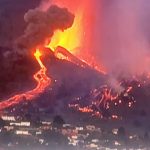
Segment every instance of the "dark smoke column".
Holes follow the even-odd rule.
[[[47,11],[41,11],[40,9],[36,8],[37,9],[30,10],[25,14],[24,18],[26,23],[27,23],[27,27],[24,33],[16,42],[17,46],[20,48],[27,48],[31,49],[34,48],[39,45],[43,44],[47,38],[51,38],[53,35],[55,30],[59,29],[60,30],[64,30],[72,26],[72,25],[74,21],[74,15],[71,13],[65,8],[59,8],[59,7],[55,5],[51,5]]]

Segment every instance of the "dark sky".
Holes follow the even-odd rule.
[[[7,46],[7,47],[11,46],[11,42],[16,38],[22,34],[23,34],[24,28],[25,28],[24,17],[25,12],[26,12],[30,9],[34,8],[39,5],[40,0],[0,0],[0,46]]]

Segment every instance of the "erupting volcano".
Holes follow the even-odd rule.
[[[68,1],[61,2],[59,1],[54,1],[53,3],[59,5],[57,6],[66,7],[70,7],[76,15],[74,22],[71,28],[70,29],[64,30],[66,28],[69,27],[68,25],[63,29],[64,31],[57,30],[56,30],[52,39],[50,37],[50,42],[51,43],[47,44],[48,40],[49,42],[48,37],[43,37],[44,34],[42,35],[39,34],[39,37],[34,37],[37,38],[37,43],[36,40],[33,40],[33,43],[30,42],[28,38],[30,38],[30,34],[32,34],[35,32],[31,30],[33,30],[34,26],[30,24],[30,20],[31,20],[30,15],[32,11],[27,14],[26,13],[25,19],[29,24],[29,25],[24,35],[18,40],[19,45],[27,46],[28,47],[32,47],[33,50],[32,44],[34,45],[35,47],[35,43],[40,44],[40,47],[43,47],[40,49],[36,49],[34,55],[41,68],[34,76],[34,78],[37,82],[37,84],[36,88],[30,91],[26,92],[22,94],[16,95],[11,98],[7,100],[3,100],[0,104],[0,110],[13,106],[19,103],[24,100],[34,100],[40,94],[49,86],[50,86],[51,81],[49,77],[46,74],[47,69],[42,62],[41,58],[42,54],[41,50],[42,48],[43,50],[45,46],[53,50],[55,55],[58,59],[64,59],[68,60],[77,65],[83,67],[87,67],[95,69],[98,71],[103,72],[93,62],[89,63],[85,60],[84,60],[76,56],[82,56],[80,51],[79,51],[82,47],[82,43],[87,41],[83,40],[85,36],[84,25],[85,19],[84,21],[85,15],[83,12],[88,10],[88,6],[84,6],[82,3],[81,6],[77,8],[74,7],[73,4]],[[51,13],[49,8],[45,8],[44,4],[41,9],[44,9],[43,13],[48,10],[49,12],[46,14],[50,13],[49,14]],[[45,45],[41,43],[38,43],[42,41],[38,41],[38,40],[44,38],[45,38]],[[40,13],[42,14],[42,11],[34,10],[37,11],[37,14]],[[58,25],[58,29],[59,28],[63,28],[63,24],[62,27]],[[55,28],[51,30],[55,30],[56,27],[53,27]],[[57,27],[57,22],[56,24],[54,23]],[[50,26],[51,28],[51,24],[50,22]],[[40,38],[41,35],[42,38]],[[56,10],[57,12],[57,7]],[[46,31],[49,32],[51,31]]]
[[[96,150],[113,148],[116,149],[144,149],[150,146],[150,91],[150,46],[149,42],[150,36],[150,6],[148,0],[121,0],[73,0],[15,0],[12,4],[11,0],[0,0],[0,7],[3,6],[0,10],[0,67],[1,69],[0,78],[0,148],[13,150],[30,149],[40,149],[44,150],[51,149],[58,149],[73,150],[77,149],[88,150]]]
[[[19,48],[23,48],[28,49],[32,52],[34,51],[34,57],[40,66],[40,70],[34,74],[34,78],[37,83],[37,85],[34,89],[21,94],[16,95],[6,100],[2,100],[0,103],[0,109],[1,111],[10,107],[12,107],[24,101],[24,100],[29,101],[36,100],[38,96],[44,93],[48,87],[50,87],[53,82],[51,83],[53,77],[48,75],[49,69],[43,62],[42,56],[45,49],[49,49],[49,52],[52,53],[57,60],[69,62],[81,68],[91,70],[101,76],[105,79],[104,84],[97,86],[93,87],[84,96],[72,98],[68,104],[69,108],[75,110],[82,112],[89,113],[95,116],[103,116],[107,117],[118,118],[117,113],[115,114],[111,113],[111,109],[113,109],[121,105],[127,106],[128,108],[132,108],[136,102],[136,100],[134,96],[134,92],[139,88],[147,86],[145,83],[148,78],[147,76],[142,79],[132,75],[129,80],[121,76],[113,77],[111,72],[106,72],[106,67],[102,64],[100,64],[101,61],[97,62],[89,49],[92,47],[92,30],[95,19],[91,10],[92,5],[90,1],[88,0],[86,4],[82,2],[76,1],[76,3],[81,5],[74,5],[74,3],[69,0],[55,0],[51,2],[42,3],[39,8],[34,9],[27,12],[24,17],[27,24],[27,27],[23,35],[16,42]],[[86,105],[83,99],[87,101]]]

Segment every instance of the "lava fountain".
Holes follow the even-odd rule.
[[[49,39],[47,39],[45,47],[47,47],[51,49],[55,52],[56,48],[59,46],[64,48],[74,55],[83,62],[92,68],[100,72],[101,73],[106,74],[106,72],[104,66],[101,64],[99,65],[94,57],[92,57],[89,51],[91,51],[89,49],[93,46],[89,45],[93,42],[91,42],[91,37],[93,25],[94,20],[93,17],[91,10],[92,5],[90,1],[88,0],[87,1],[86,3],[81,0],[82,1],[77,0],[75,3],[70,1],[68,0],[61,0],[63,1],[57,0],[55,0],[51,2],[61,7],[65,7],[69,8],[71,12],[73,12],[75,15],[75,19],[73,24],[71,28],[67,28],[69,29],[63,31],[59,30],[56,30],[53,37]]]

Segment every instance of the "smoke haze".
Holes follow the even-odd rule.
[[[108,72],[112,73],[113,75],[117,75],[121,73],[125,75],[140,73],[150,71],[149,67],[150,63],[148,59],[149,51],[149,46],[148,41],[149,43],[148,32],[150,31],[148,27],[149,22],[148,17],[150,17],[149,6],[148,7],[149,1],[145,0],[141,1],[139,0],[133,1],[129,0],[121,1],[120,0],[106,1],[102,0],[101,4],[97,1],[97,12],[96,18],[94,40],[95,38],[94,45],[94,52],[96,57],[97,55],[97,60],[101,60]]]

